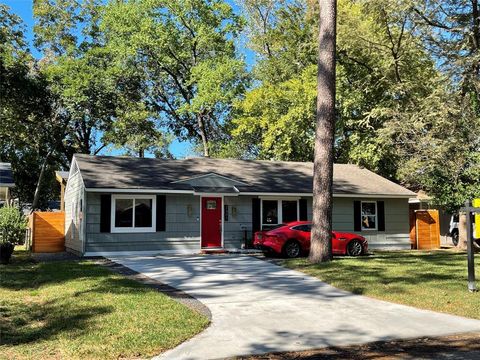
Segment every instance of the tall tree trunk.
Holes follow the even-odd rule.
[[[332,229],[332,193],[333,171],[333,152],[335,125],[335,68],[336,30],[336,0],[319,0],[320,10],[319,43],[319,49],[317,85],[317,107],[313,183],[313,223],[311,235],[311,246],[309,260],[314,263],[329,261],[332,259],[331,233]]]
[[[35,211],[38,207],[38,205],[40,198],[40,193],[41,185],[42,185],[45,174],[45,172],[51,152],[48,152],[42,164],[40,172],[35,191],[31,209],[31,212]]]
[[[204,122],[203,115],[199,114],[201,115],[197,115],[197,120],[199,131],[200,136],[202,141],[203,151],[204,157],[209,157],[208,140],[207,136]]]

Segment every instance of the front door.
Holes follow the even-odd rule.
[[[202,197],[202,214],[201,212],[202,219],[201,244],[202,248],[211,247],[221,247],[222,229],[222,197]]]

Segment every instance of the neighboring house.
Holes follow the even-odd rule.
[[[64,202],[65,196],[65,192],[67,181],[69,176],[69,172],[67,171],[56,171],[55,174],[56,180],[59,182],[60,186],[60,211],[64,211],[65,209],[65,200]]]
[[[11,166],[9,163],[4,163],[0,162],[0,207],[11,202],[11,189],[15,186],[12,173]]]
[[[251,239],[253,232],[294,220],[310,220],[312,213],[312,163],[194,158],[180,160],[74,155],[65,192],[66,248],[74,253],[86,255],[100,255],[130,253],[177,253],[197,252],[204,248],[239,249],[245,244],[245,238]],[[368,239],[371,248],[410,249],[408,200],[414,193],[368,170],[354,165],[336,164],[334,168],[334,186],[333,229],[340,231],[350,231],[360,233]]]

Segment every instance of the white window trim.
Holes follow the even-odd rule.
[[[120,195],[116,194],[111,196],[111,233],[151,233],[156,232],[156,195]],[[117,199],[134,199],[132,200],[141,199],[147,199],[152,200],[152,227],[135,227],[135,207],[134,205],[132,214],[133,220],[133,227],[115,227],[115,207]]]
[[[361,231],[377,231],[378,229],[378,206],[377,201],[361,201],[360,214]],[[372,216],[375,216],[375,227],[373,228],[365,228],[363,225],[363,216],[362,211],[364,202],[365,204],[370,203],[371,205],[371,203],[375,204],[375,215]]]
[[[263,197],[261,198],[260,199],[260,211],[261,229],[263,229],[263,226],[273,226],[278,225],[283,223],[283,214],[282,201],[296,201],[297,205],[297,220],[295,221],[298,221],[300,216],[299,215],[300,210],[299,209],[299,199],[301,198],[280,198],[276,197],[276,198]],[[277,201],[277,224],[264,224],[263,221],[263,201]]]

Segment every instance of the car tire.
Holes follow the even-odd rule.
[[[285,244],[282,249],[282,251],[283,255],[287,258],[296,258],[300,256],[302,250],[299,242],[295,240],[290,240],[285,243]]]
[[[451,235],[452,239],[452,242],[454,246],[458,246],[459,240],[459,231],[457,230],[453,231],[452,231]]]
[[[355,257],[358,256],[362,255],[364,250],[362,244],[359,240],[355,239],[354,239],[348,243],[347,246],[347,255]]]

